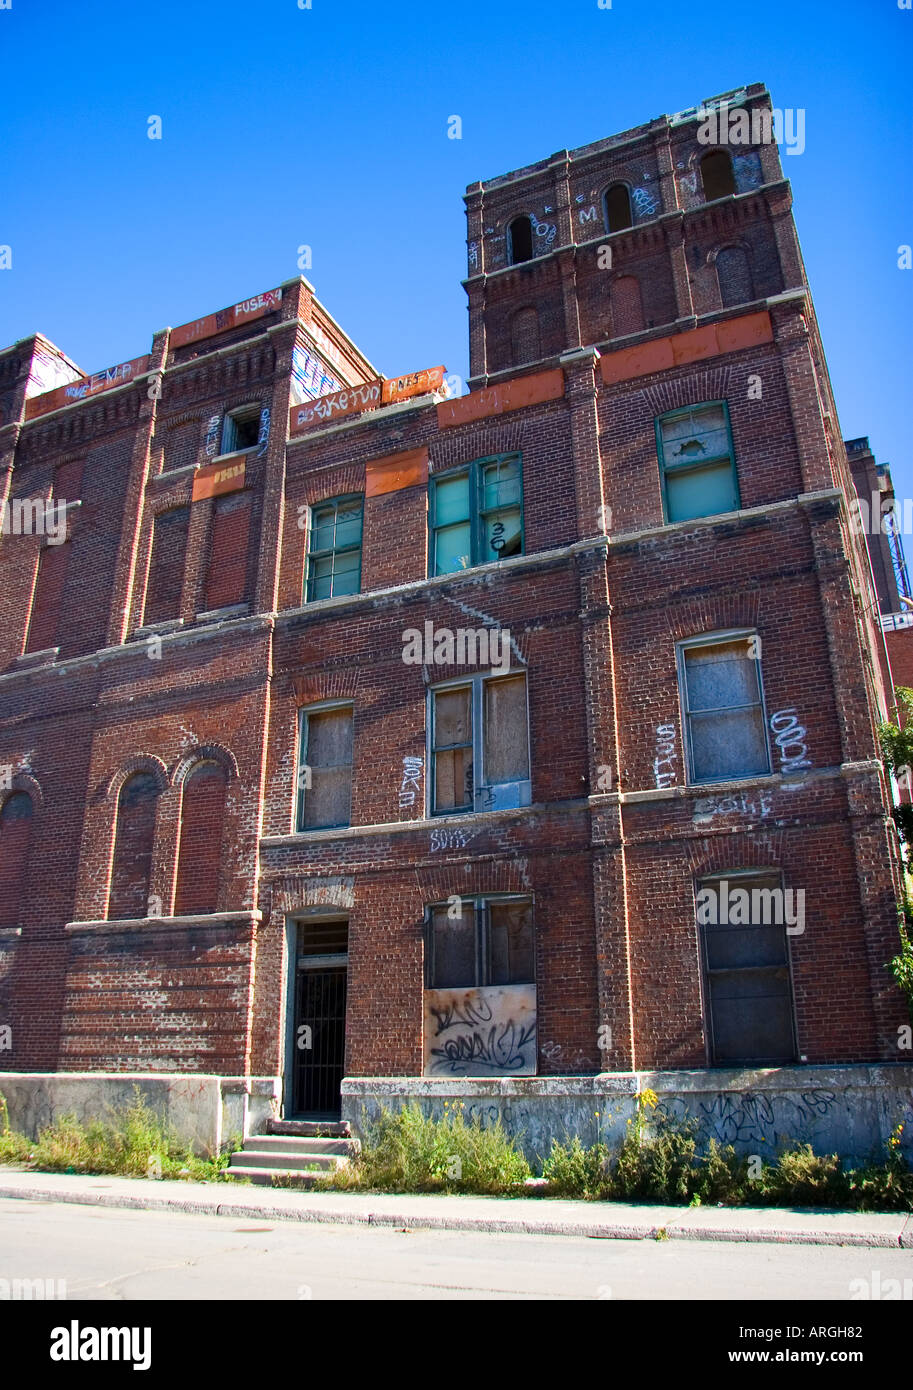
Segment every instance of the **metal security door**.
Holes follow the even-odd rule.
[[[338,1118],[340,1113],[340,1088],[344,1067],[347,969],[343,966],[330,969],[307,967],[298,969],[296,984],[294,1096],[294,1110],[299,1115],[320,1118]]]

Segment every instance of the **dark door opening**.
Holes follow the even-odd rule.
[[[340,1086],[344,1074],[347,979],[347,922],[299,923],[297,931],[297,951],[295,981],[294,1055],[292,1101],[294,1114],[303,1118],[338,1119],[340,1114]]]

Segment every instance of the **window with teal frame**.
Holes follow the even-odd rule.
[[[485,457],[432,478],[430,502],[431,554],[431,575],[440,575],[524,553],[521,459],[519,453]]]
[[[361,574],[363,501],[362,496],[349,496],[329,500],[312,507],[306,588],[306,602],[360,592]]]
[[[670,523],[739,510],[740,502],[728,407],[724,400],[672,412],[656,420],[657,451],[661,470],[665,521]]]

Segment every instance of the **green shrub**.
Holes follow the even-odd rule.
[[[203,1158],[196,1156],[188,1145],[181,1145],[173,1128],[158,1117],[136,1086],[133,1101],[120,1109],[110,1108],[107,1119],[94,1119],[84,1123],[71,1114],[62,1115],[41,1130],[34,1141],[10,1130],[5,1102],[2,1107],[4,1126],[0,1139],[0,1160],[26,1162],[33,1168],[47,1171],[92,1173],[139,1177],[185,1178],[205,1181],[221,1177],[228,1163],[231,1148],[240,1146],[234,1139],[225,1153]]]
[[[613,1151],[601,1142],[586,1148],[576,1136],[564,1145],[555,1141],[542,1169],[549,1183],[549,1195],[600,1200],[635,1201],[690,1205],[804,1206],[869,1210],[913,1211],[913,1172],[900,1151],[902,1128],[900,1124],[887,1142],[885,1158],[848,1169],[836,1154],[816,1154],[808,1143],[795,1143],[759,1165],[712,1139],[702,1148],[696,1119],[679,1120],[656,1112],[656,1094],[646,1091],[637,1098],[637,1107],[620,1145]]]
[[[443,1115],[439,1120],[424,1115],[415,1101],[393,1114],[384,1108],[376,1119],[364,1127],[361,1154],[320,1185],[333,1188],[382,1190],[397,1192],[450,1192],[502,1194],[517,1190],[530,1175],[529,1164],[500,1122],[483,1126],[480,1120],[465,1120],[460,1103],[445,1102]]]

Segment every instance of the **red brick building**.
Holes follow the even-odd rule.
[[[884,964],[896,950],[897,849],[874,730],[886,707],[872,567],[846,515],[853,488],[776,144],[706,145],[697,107],[468,188],[469,395],[448,396],[440,370],[382,379],[300,280],[155,337],[148,355],[89,378],[39,335],[0,353],[0,495],[7,506],[0,555],[0,986],[9,1072],[204,1075],[270,1098],[285,1116],[337,1114],[394,1095],[520,1095],[543,1134],[540,1103],[574,1108],[600,1075],[690,1074],[693,1088],[738,1090],[743,1069],[803,1089],[805,1069],[896,1062],[905,1007]],[[745,893],[749,915],[701,921],[701,894]],[[770,110],[764,87],[717,98],[747,112]]]

